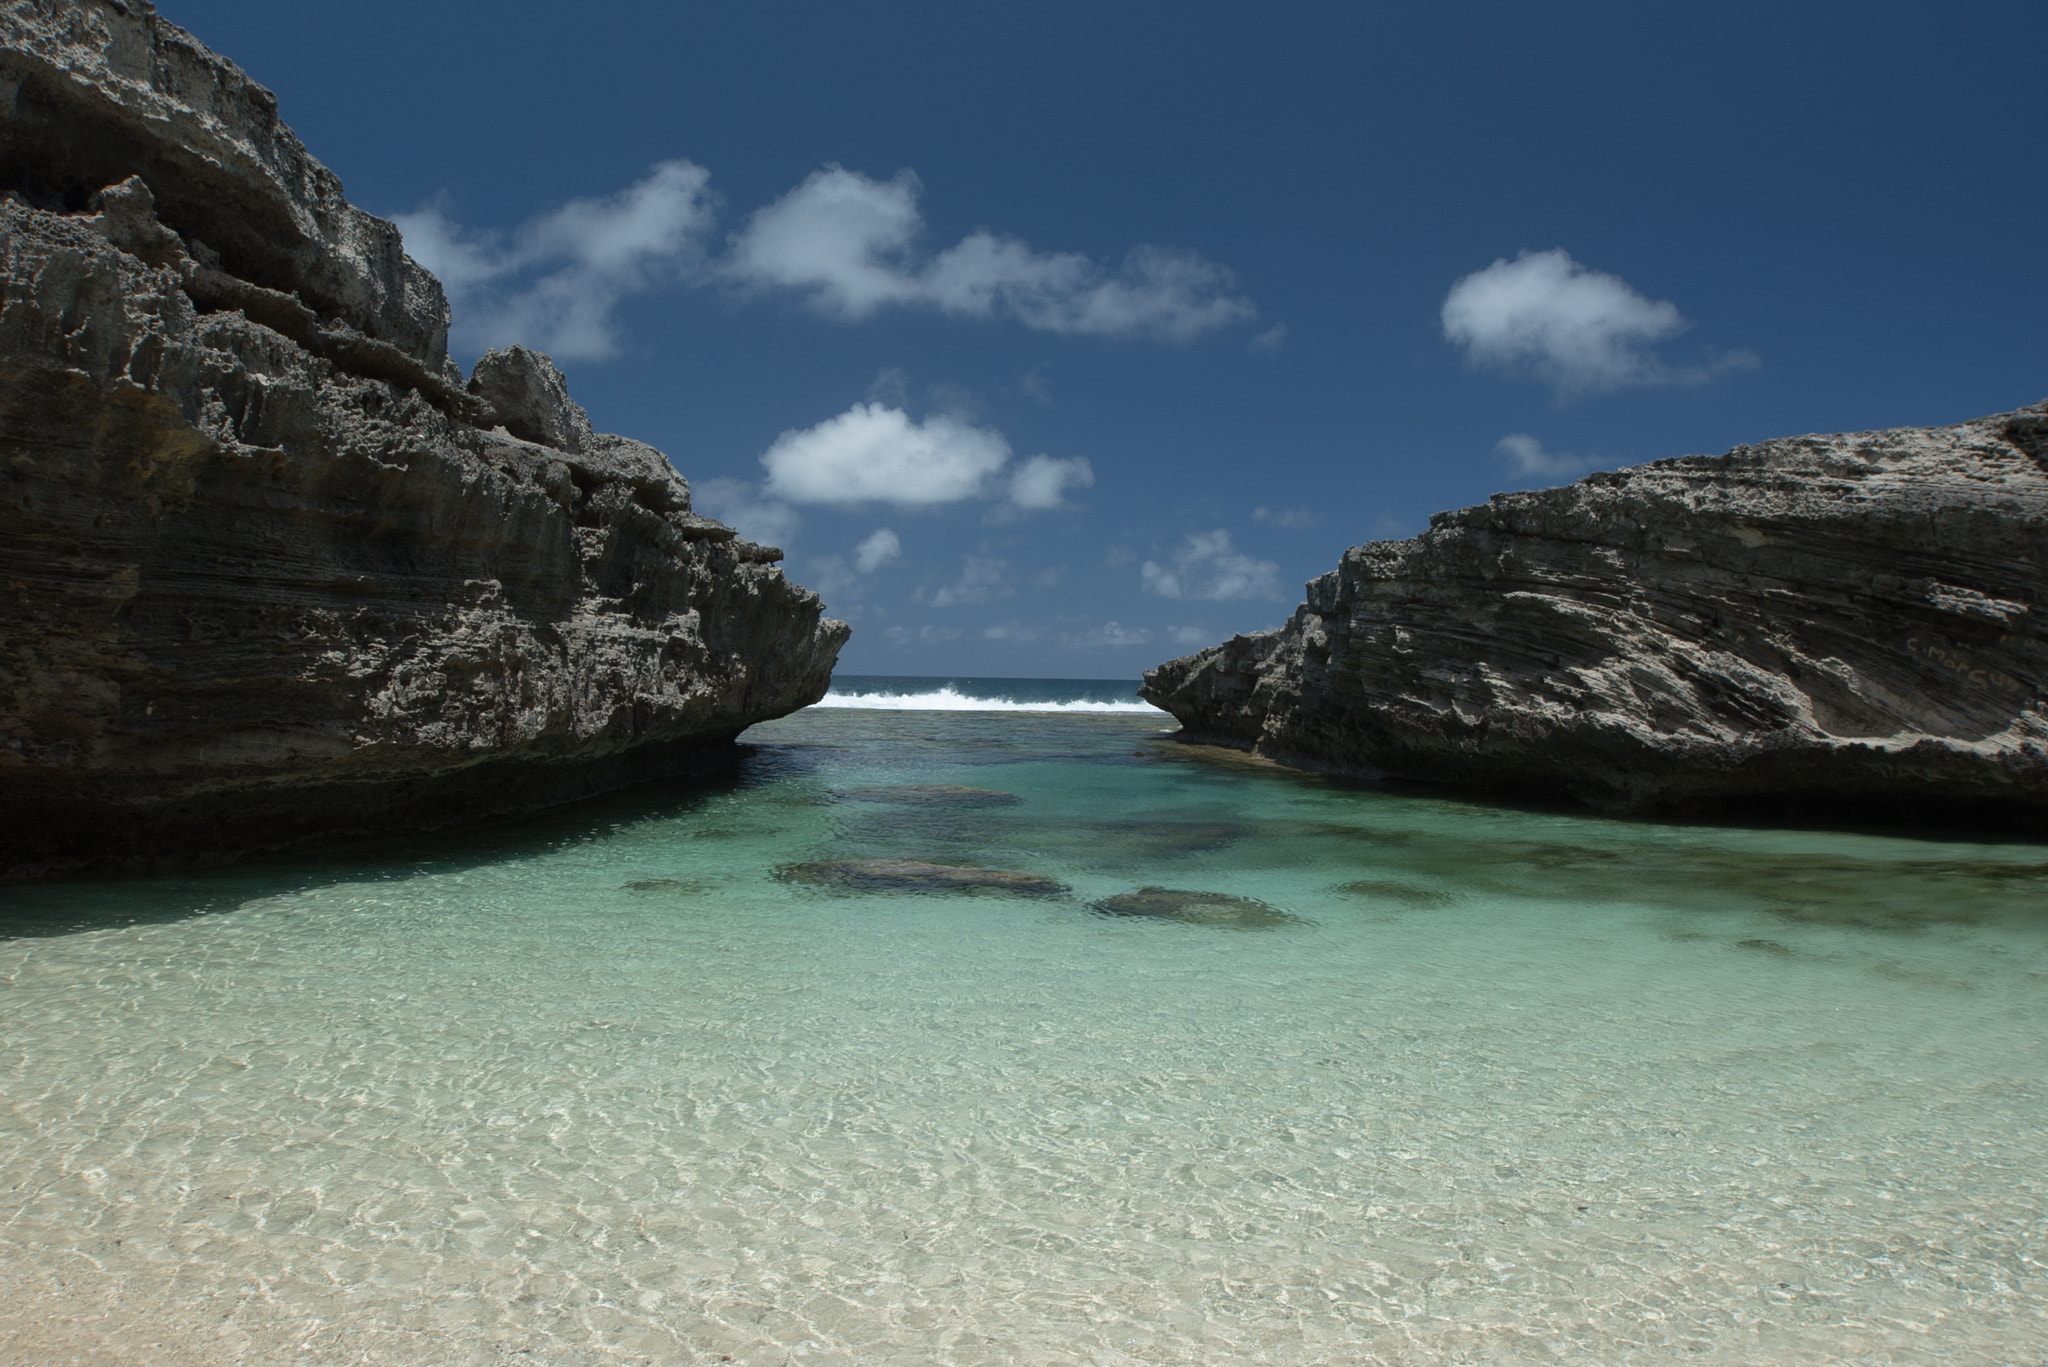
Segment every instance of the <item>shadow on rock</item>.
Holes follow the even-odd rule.
[[[1301,919],[1255,899],[1212,892],[1183,890],[1149,886],[1092,903],[1093,910],[1106,916],[1151,918],[1195,925],[1248,929],[1269,929],[1305,924]]]
[[[1016,871],[947,865],[900,859],[842,859],[787,865],[776,871],[782,881],[860,892],[943,893],[993,893],[1037,897],[1058,897],[1070,891],[1065,884],[1044,876]]]

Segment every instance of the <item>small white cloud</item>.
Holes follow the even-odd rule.
[[[885,640],[897,645],[918,644],[935,644],[958,639],[962,635],[961,628],[928,624],[914,629],[904,626],[891,626],[884,629],[883,634]]]
[[[1035,623],[1026,623],[1014,618],[1004,622],[990,625],[981,632],[983,639],[1016,643],[1032,643],[1044,637],[1044,628]]]
[[[1279,351],[1288,333],[1288,326],[1284,323],[1276,323],[1274,326],[1254,336],[1249,343],[1249,349],[1255,352],[1270,354]]]
[[[411,213],[394,215],[409,255],[440,278],[451,300],[453,348],[473,353],[516,342],[548,353],[560,360],[603,359],[617,354],[623,333],[614,311],[624,297],[663,283],[686,279],[701,269],[704,243],[716,213],[706,170],[686,160],[660,162],[640,181],[613,196],[575,200],[532,219],[509,235],[468,230],[449,219],[441,204],[430,202]]]
[[[744,538],[785,548],[794,541],[801,524],[800,514],[786,504],[764,496],[759,486],[750,482],[727,478],[711,478],[695,482],[692,487],[692,505],[705,514],[733,526]]]
[[[1140,568],[1144,590],[1165,598],[1222,601],[1282,598],[1277,563],[1258,559],[1235,549],[1227,529],[1188,534],[1169,567],[1147,559]]]
[[[1166,634],[1167,640],[1177,646],[1197,646],[1212,643],[1216,640],[1215,634],[1206,625],[1196,624],[1168,627]]]
[[[767,472],[766,491],[790,502],[850,505],[883,501],[907,508],[930,507],[980,496],[1010,455],[1010,446],[1000,434],[940,413],[916,423],[902,409],[858,402],[846,412],[808,429],[785,431],[760,459]]]
[[[1070,649],[1097,649],[1130,647],[1150,644],[1154,639],[1154,633],[1148,628],[1126,628],[1116,621],[1112,620],[1103,623],[1067,633],[1060,644]]]
[[[1009,479],[1009,501],[1020,509],[1036,511],[1063,507],[1065,490],[1093,487],[1095,479],[1090,462],[1082,456],[1060,459],[1041,454],[1029,457],[1013,470]]]
[[[1231,273],[1192,252],[1143,245],[1132,249],[1115,273],[1076,253],[1038,254],[1022,241],[979,230],[927,260],[916,249],[924,224],[917,203],[922,183],[908,170],[882,182],[833,164],[818,171],[776,202],[756,212],[735,239],[725,270],[740,281],[802,291],[818,310],[852,321],[890,305],[918,305],[965,317],[1009,316],[1031,328],[1058,333],[1185,340],[1255,317],[1255,308],[1235,292]]]
[[[982,603],[994,597],[1007,597],[1015,593],[1008,563],[1000,558],[977,556],[963,556],[961,576],[953,585],[940,588],[930,599],[933,606],[942,608]]]
[[[1311,508],[1301,507],[1287,507],[1277,508],[1260,506],[1254,508],[1251,515],[1252,521],[1258,524],[1280,528],[1301,528],[1321,525],[1324,517]]]
[[[1655,354],[1654,344],[1678,335],[1690,326],[1673,303],[1646,298],[1617,276],[1584,267],[1561,248],[1538,252],[1525,250],[1512,260],[1503,258],[1455,282],[1444,300],[1440,317],[1446,339],[1465,348],[1471,362],[1530,371],[1552,386],[1560,399],[1634,386],[1699,383],[1730,371],[1756,367],[1758,358],[1748,351],[1729,352],[1702,366],[1670,367]]]
[[[861,574],[871,574],[884,565],[901,557],[901,544],[897,534],[888,528],[880,528],[858,544],[854,552],[854,564]]]
[[[1548,451],[1537,437],[1524,433],[1506,435],[1495,446],[1493,454],[1521,475],[1535,477],[1574,478],[1595,468],[1596,462],[1593,458]]]

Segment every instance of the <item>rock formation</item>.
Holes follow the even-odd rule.
[[[687,769],[750,725],[820,698],[848,629],[773,565],[780,556],[691,511],[689,486],[652,447],[594,431],[548,358],[517,348],[485,356],[467,383],[446,352],[448,309],[438,281],[404,255],[396,227],[356,209],[278,118],[275,97],[139,0],[7,0],[0,4],[0,870],[21,872],[213,857],[388,830],[413,830],[544,805]]]
[[[1141,694],[1179,718],[1189,739],[1245,748],[1301,768],[1578,800],[1606,810],[1703,811],[1816,819],[1958,817],[2037,829],[2048,826],[2048,645],[2042,621],[2048,576],[2048,404],[1950,427],[1795,438],[1654,463],[1438,515],[1420,537],[1352,547],[1281,630],[1238,638],[1148,672]]]

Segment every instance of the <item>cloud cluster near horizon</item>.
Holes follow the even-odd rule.
[[[885,182],[830,164],[749,218],[721,256],[710,247],[718,216],[706,169],[686,160],[660,162],[642,180],[612,196],[573,200],[507,233],[467,228],[450,218],[444,197],[394,217],[410,256],[441,278],[452,305],[455,349],[477,351],[518,342],[565,360],[602,360],[618,353],[623,333],[615,309],[627,296],[666,284],[722,282],[748,290],[791,289],[824,315],[855,322],[888,307],[920,307],[966,318],[1006,317],[1032,329],[1055,333],[1183,342],[1258,317],[1227,269],[1190,250],[1138,244],[1114,270],[1076,252],[1037,253],[1026,242],[982,229],[933,254],[922,249],[921,181],[906,169]]]
[[[1169,599],[1219,601],[1280,599],[1279,566],[1275,562],[1258,559],[1235,548],[1228,529],[1189,533],[1168,565],[1147,559],[1140,567],[1142,585],[1146,592]]]
[[[1512,260],[1503,258],[1454,282],[1442,305],[1440,321],[1446,339],[1464,348],[1471,363],[1531,373],[1550,385],[1560,400],[1639,386],[1702,383],[1729,372],[1756,368],[1759,358],[1747,350],[1729,351],[1697,366],[1671,366],[1658,355],[1654,347],[1691,327],[1674,303],[1647,298],[1617,276],[1582,266],[1560,247],[1546,251],[1524,251]]]

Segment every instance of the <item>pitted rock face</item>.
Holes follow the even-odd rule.
[[[395,228],[355,209],[276,117],[274,98],[139,0],[0,1],[0,419],[0,875],[217,858],[365,835],[432,828],[576,798],[713,763],[743,728],[821,698],[848,629],[774,565],[780,555],[691,510],[689,485],[652,446],[594,431],[547,358],[520,350],[487,357],[473,395],[445,353],[446,309],[437,281],[403,256]]]
[[[1281,630],[1236,639],[1148,672],[1142,695],[1179,717],[1189,738],[1242,747],[1302,767],[1579,800],[1607,810],[1710,810],[1757,817],[1956,818],[2037,829],[2048,826],[2048,557],[2048,404],[1950,427],[1795,438],[1660,462],[1436,516],[1421,537],[1354,546]]]
[[[0,192],[16,192],[29,205],[59,212],[80,212],[95,192],[139,175],[153,190],[161,220],[191,243],[192,255],[258,287],[297,295],[307,307],[426,365],[444,362],[449,311],[439,281],[404,255],[396,227],[347,203],[338,177],[315,160],[278,116],[277,97],[176,25],[161,20],[148,0],[9,0],[0,10]]]
[[[570,452],[583,452],[596,438],[585,410],[569,397],[566,380],[550,357],[517,345],[486,353],[474,366],[467,389],[492,406],[501,424],[515,437]]]

